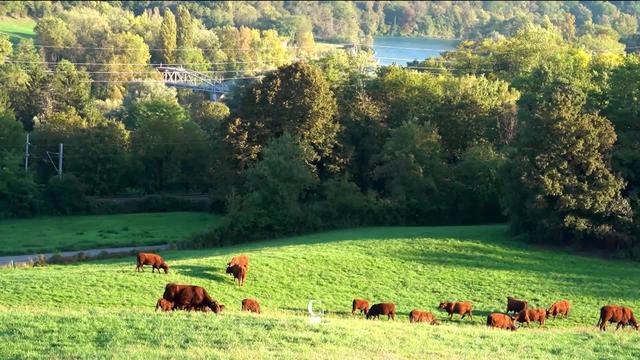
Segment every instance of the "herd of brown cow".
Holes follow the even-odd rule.
[[[545,320],[551,317],[568,318],[571,306],[568,300],[561,300],[553,304],[547,309],[542,308],[530,309],[527,301],[507,297],[507,307],[505,313],[490,313],[487,317],[486,325],[490,327],[515,331],[517,328],[516,323],[526,323],[529,327],[531,322],[538,322],[540,327],[544,326]],[[212,311],[217,314],[223,310],[224,306],[211,297],[203,287],[171,283],[166,285],[163,295],[156,303],[156,310],[168,311],[179,310]],[[640,328],[630,308],[622,306],[607,305],[600,308],[600,317],[597,324],[600,330],[605,331],[607,323],[617,323],[616,330],[630,325],[638,331]],[[369,302],[364,299],[353,299],[352,304],[352,316],[359,310],[368,319],[379,319],[380,315],[386,315],[389,320],[395,320],[396,310],[396,305],[392,303],[380,303],[369,306]],[[249,266],[249,258],[245,255],[234,256],[227,264],[226,273],[231,274],[240,286],[244,285]],[[456,313],[463,319],[467,316],[472,320],[473,305],[469,302],[441,302],[437,308],[447,312],[451,321]],[[163,258],[156,254],[146,253],[138,253],[136,271],[144,271],[144,265],[152,265],[152,271],[163,269],[166,275],[170,269]],[[430,312],[414,309],[409,314],[409,322],[414,323],[420,322],[435,325],[440,323],[436,317]],[[260,314],[260,306],[257,300],[248,298],[241,301],[241,310]]]

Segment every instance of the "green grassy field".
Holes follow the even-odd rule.
[[[221,217],[213,214],[193,212],[175,212],[171,213],[152,213],[88,216],[49,217],[29,219],[13,219],[0,221],[0,255],[25,254],[110,247],[163,244],[178,240],[197,231],[202,231],[220,221]]]
[[[31,38],[35,37],[34,29],[36,25],[36,21],[30,18],[17,18],[2,16],[0,16],[0,34],[3,34],[9,37],[12,42],[17,43],[20,39],[25,38]]]
[[[639,264],[574,256],[564,252],[542,250],[509,241],[503,226],[477,226],[473,227],[375,228],[339,231],[228,248],[191,251],[167,251],[162,254],[172,267],[168,275],[135,272],[134,258],[35,268],[0,269],[0,358],[292,358],[325,358],[548,359],[636,359],[640,357],[640,334],[630,329],[601,333],[594,327],[602,304],[625,304],[640,312]],[[513,332],[485,328],[486,315],[492,311],[504,311],[508,294],[529,300],[534,306],[548,306],[551,302],[568,297],[574,307],[568,320],[549,320],[543,329],[534,326]],[[154,307],[167,281],[201,285],[228,308],[221,314],[176,312],[155,314]],[[349,315],[352,298],[361,296],[372,302],[390,301],[397,304],[399,314],[396,321],[369,321]],[[224,265],[233,254],[248,253],[251,263],[246,285],[238,288],[224,272]],[[473,301],[475,319],[447,321],[445,314],[436,311],[437,304],[444,299]],[[443,321],[440,326],[410,325],[406,316],[412,308],[430,310]],[[309,299],[319,299],[327,313],[321,325],[308,324],[305,312]],[[240,300],[251,296],[261,301],[263,315],[240,313]]]

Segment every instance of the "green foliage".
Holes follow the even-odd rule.
[[[161,62],[168,64],[174,64],[176,61],[176,57],[175,50],[177,46],[177,26],[175,18],[171,10],[167,9],[164,14],[160,31],[160,41],[161,49],[163,49],[161,53],[162,55]]]
[[[584,111],[585,96],[569,84],[556,82],[548,85],[540,96],[534,100],[523,98],[521,117],[523,123],[516,150],[510,166],[509,180],[511,184],[506,193],[511,220],[516,230],[544,235],[552,241],[578,241],[593,245],[599,234],[611,233],[622,223],[629,220],[631,213],[628,201],[622,197],[621,191],[624,187],[624,181],[612,172],[609,163],[616,135],[610,121],[598,115]],[[622,244],[611,244],[618,247]]]
[[[73,174],[67,174],[63,178],[55,177],[50,178],[43,192],[43,197],[48,207],[48,212],[58,215],[67,215],[85,212],[88,208],[89,204],[85,196],[85,187]]]
[[[20,158],[13,153],[4,150],[0,145],[0,218],[13,217],[29,217],[37,214],[42,206],[40,195],[40,190],[38,186],[29,175],[25,174],[24,170],[21,165]]]

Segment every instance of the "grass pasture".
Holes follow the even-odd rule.
[[[509,241],[503,226],[372,228],[331,232],[219,249],[163,252],[172,267],[168,275],[135,272],[134,259],[116,259],[40,268],[0,269],[0,358],[296,358],[320,358],[551,359],[636,359],[640,357],[640,333],[630,330],[599,332],[595,326],[601,304],[625,304],[640,312],[639,264],[604,260],[539,249]],[[486,329],[486,315],[492,311],[503,311],[508,294],[529,300],[532,305],[547,307],[551,302],[568,297],[574,306],[568,320],[548,320],[546,328],[521,328],[516,332]],[[154,313],[155,300],[160,297],[167,281],[201,285],[226,306],[225,312],[218,316],[210,313]],[[390,301],[398,305],[397,321],[367,321],[350,315],[350,301],[357,296],[373,302]],[[435,306],[444,299],[473,301],[475,319],[449,321]],[[248,253],[251,263],[246,285],[238,288],[224,272],[224,265],[232,255]],[[442,322],[440,326],[410,325],[406,314],[414,308],[432,311]],[[321,300],[326,313],[324,324],[313,325],[306,322],[306,307],[309,299]],[[259,300],[264,312],[260,315],[240,313],[240,300],[250,296]]]
[[[27,38],[34,38],[35,36],[34,29],[36,25],[36,21],[31,18],[16,18],[4,16],[0,16],[0,34],[8,36],[11,41],[15,43],[19,42],[20,39]]]
[[[45,217],[30,219],[12,219],[0,221],[0,255],[29,254],[40,252],[69,251],[111,247],[164,244],[180,239],[195,232],[204,230],[208,227],[217,223],[222,218],[208,213],[190,212],[172,212],[168,213],[147,213],[108,215],[52,217]]]

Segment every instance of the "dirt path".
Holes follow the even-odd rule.
[[[164,245],[155,245],[127,247],[110,248],[94,249],[74,251],[70,251],[55,253],[55,254],[59,254],[65,257],[72,256],[82,253],[86,254],[88,256],[93,257],[98,255],[103,252],[112,253],[127,253],[136,250],[143,250],[147,251],[156,250],[162,250],[166,249],[170,246],[166,244]],[[8,265],[13,263],[17,265],[27,263],[31,260],[35,262],[40,254],[32,254],[30,255],[20,255],[0,256],[0,266]],[[47,259],[54,255],[53,253],[42,253]]]

